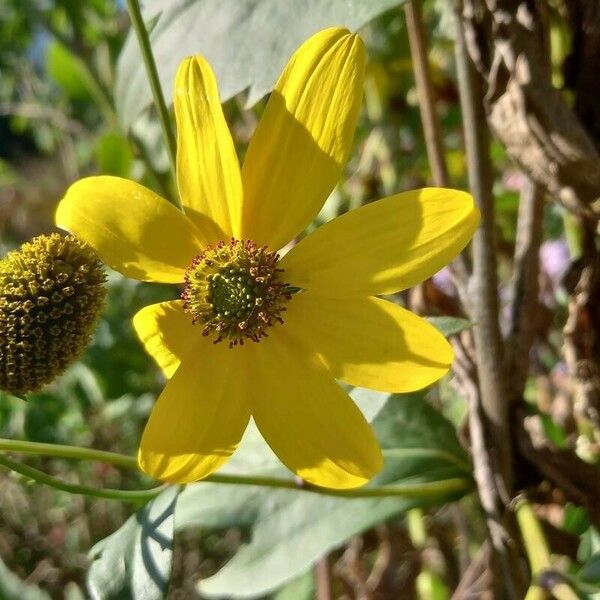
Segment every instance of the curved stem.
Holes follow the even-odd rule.
[[[166,105],[150,43],[149,36],[142,17],[139,5],[138,0],[127,0],[128,11],[131,19],[131,23],[136,35],[144,62],[155,105],[157,109],[174,179],[176,180],[176,145],[175,138],[171,124],[169,112]],[[172,201],[178,208],[182,208],[178,198]]]
[[[135,458],[130,456],[104,451],[81,447],[18,440],[0,439],[0,451],[7,451],[61,458],[85,460],[92,460],[127,468],[137,468],[137,463]]]
[[[136,490],[98,489],[78,484],[71,484],[63,481],[32,467],[11,459],[4,455],[0,454],[0,464],[18,473],[35,481],[65,492],[101,498],[118,500],[138,503],[148,501],[156,496],[166,488],[168,484],[145,490]]]
[[[298,483],[293,480],[276,477],[221,474],[217,474],[204,478],[204,482],[239,485],[251,485],[292,490],[322,495],[339,497],[351,499],[377,497],[405,497],[418,498],[451,493],[466,492],[470,490],[470,483],[464,479],[457,478],[419,484],[413,484],[385,486],[365,488],[340,490],[316,487],[306,483]]]
[[[471,484],[467,479],[457,478],[418,484],[405,484],[344,490],[321,488],[304,483],[299,483],[295,480],[277,477],[254,475],[212,474],[201,481],[210,483],[238,485],[250,485],[292,490],[323,495],[350,498],[388,497],[389,496],[418,498],[451,493],[469,492]],[[2,451],[7,451],[60,458],[98,461],[125,468],[138,469],[135,457],[104,451],[80,447],[16,440],[0,439],[0,458],[3,458]]]

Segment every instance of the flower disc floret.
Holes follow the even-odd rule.
[[[213,246],[209,246],[193,260],[185,275],[185,286],[182,295],[185,311],[191,315],[194,324],[203,324],[203,335],[216,334],[215,343],[227,340],[230,347],[243,344],[246,338],[256,342],[267,335],[267,329],[277,323],[283,323],[282,314],[286,309],[285,303],[292,298],[290,286],[281,280],[283,269],[277,267],[279,257],[276,252],[270,252],[266,246],[259,247],[253,241],[232,239],[228,242],[222,241]]]

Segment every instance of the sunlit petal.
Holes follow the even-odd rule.
[[[298,49],[283,72],[270,97],[267,106],[250,144],[242,169],[244,191],[243,222],[242,235],[277,250],[303,230],[314,218],[340,177],[351,147],[362,95],[365,60],[365,49],[359,37],[339,28],[331,28],[314,35]]]
[[[420,317],[391,302],[372,297],[339,299],[319,296],[310,292],[296,295],[288,305],[285,326],[294,339],[315,350],[331,370],[333,376],[353,385],[384,391],[403,393],[421,389],[431,384],[447,373],[453,358],[452,348],[439,331]]]
[[[141,185],[125,179],[109,176],[83,178],[72,185],[58,207],[55,218],[57,226],[70,232],[93,247],[105,263],[126,276],[141,280],[175,283],[183,281],[184,272],[205,243],[202,234],[184,214],[158,195]]]
[[[382,467],[381,453],[373,432],[357,407],[333,379],[315,354],[293,345],[284,325],[273,329],[273,333],[254,347],[252,366],[255,373],[250,390],[253,417],[264,438],[285,465],[305,480],[316,485],[340,489],[361,486],[373,477]]]
[[[240,236],[242,193],[241,175],[235,148],[220,103],[216,80],[211,68],[203,56],[194,56],[183,60],[178,69],[174,91],[174,106],[177,125],[177,179],[179,191],[187,214],[212,242],[217,240]]]
[[[286,279],[297,286],[334,297],[387,294],[411,287],[432,275],[452,260],[468,243],[479,222],[479,212],[469,194],[461,191],[438,188],[426,188],[400,194],[377,201],[347,213],[327,223],[302,240],[282,259],[281,264],[286,271]]]
[[[183,301],[169,301],[146,306],[136,313],[133,319],[134,328],[148,353],[152,356],[164,373],[167,378],[172,377],[185,356],[192,356],[192,351],[200,338],[202,329],[192,324],[191,316],[183,311]]]
[[[158,479],[178,483],[188,483],[205,477],[217,469],[228,460],[240,441],[250,417],[246,393],[247,383],[246,352],[231,352],[226,343],[214,345],[202,338],[198,343],[197,354],[201,359],[184,360],[166,386],[153,409],[143,434],[138,456],[140,468],[148,474]]]

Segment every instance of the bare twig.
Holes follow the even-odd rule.
[[[473,239],[474,269],[471,289],[474,299],[475,338],[477,350],[477,361],[483,408],[490,427],[490,434],[498,441],[497,457],[501,471],[509,484],[511,477],[511,460],[510,437],[508,429],[508,407],[503,368],[503,344],[498,322],[498,304],[495,244],[495,216],[492,191],[493,182],[490,155],[490,141],[482,106],[482,96],[478,78],[466,53],[462,25],[457,17],[457,38],[456,42],[457,64],[470,186],[471,191],[481,211],[481,225]]]
[[[456,341],[458,373],[463,369],[461,380],[469,401],[469,429],[476,481],[479,495],[485,514],[493,555],[492,559],[499,569],[495,571],[494,583],[497,594],[507,598],[519,598],[523,585],[519,553],[510,531],[510,515],[506,509],[512,484],[512,449],[509,425],[509,396],[505,379],[503,359],[503,344],[498,321],[498,312],[494,209],[492,191],[492,175],[489,132],[486,125],[481,84],[466,50],[465,34],[462,19],[462,1],[456,0],[455,7],[457,36],[455,45],[460,97],[462,109],[470,187],[482,215],[481,226],[473,238],[473,274],[471,288],[473,299],[473,317],[477,325],[474,331],[476,371],[466,361],[470,357],[460,355],[460,343]]]
[[[511,533],[508,528],[502,490],[498,487],[498,473],[489,450],[489,435],[485,427],[486,417],[483,410],[477,374],[477,368],[459,337],[455,337],[452,341],[455,357],[453,368],[469,406],[468,418],[470,443],[479,498],[485,514],[489,537],[493,551],[491,561],[497,566],[492,570],[503,578],[494,577],[494,584],[497,596],[518,599],[521,583],[519,563]]]
[[[510,328],[507,335],[506,352],[506,372],[510,374],[511,398],[516,399],[521,397],[529,366],[529,353],[533,339],[538,303],[539,281],[539,251],[543,234],[543,189],[531,180],[527,179],[521,192],[515,249],[513,285],[509,310],[510,316]]]
[[[436,109],[436,99],[427,54],[427,42],[422,14],[421,0],[412,0],[405,4],[404,8],[416,88],[419,101],[419,107],[428,159],[430,166],[434,185],[441,187],[449,187],[450,183],[439,119]],[[467,286],[471,268],[467,253],[463,252],[451,263],[450,268],[460,295],[463,300],[468,297]]]
[[[316,596],[317,600],[333,600],[331,574],[331,569],[329,557],[327,555],[318,560],[315,567],[316,591]]]
[[[422,15],[421,0],[413,0],[406,3],[404,7],[407,30],[419,103],[420,111],[428,158],[435,185],[445,187],[449,185],[448,171],[444,155],[439,122],[435,109],[435,95],[428,66],[427,51]]]
[[[476,600],[492,600],[493,597],[490,591],[491,572],[490,568],[491,552],[489,543],[485,542],[465,572],[458,586],[452,596],[451,600]]]

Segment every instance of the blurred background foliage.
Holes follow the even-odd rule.
[[[469,459],[459,444],[466,408],[448,379],[424,399],[404,398],[388,405],[384,396],[355,391],[355,398],[371,415],[386,449],[412,448],[413,462],[398,463],[396,473],[384,473],[382,481],[426,482],[458,477],[467,487],[456,493],[416,502],[403,499],[346,500],[211,484],[191,485],[178,499],[169,598],[269,596],[282,600],[314,597],[315,576],[310,562],[327,553],[336,597],[360,597],[360,589],[403,590],[402,598],[446,599],[484,538],[483,518],[471,495],[454,504],[441,502],[462,497],[471,488]],[[51,231],[54,206],[70,182],[88,174],[101,173],[133,178],[167,196],[175,193],[157,119],[138,81],[144,74],[129,32],[128,16],[120,2],[90,0],[3,0],[0,4],[0,256],[36,234]],[[173,287],[137,283],[110,272],[108,306],[86,356],[50,387],[23,400],[0,394],[0,437],[86,446],[134,455],[146,417],[164,381],[134,335],[129,318],[142,306],[177,296]],[[130,597],[138,585],[126,574],[119,580],[124,547],[133,548],[143,535],[133,521],[90,571],[89,593],[85,581],[91,561],[88,549],[123,526],[136,506],[65,494],[4,472],[0,478],[0,576],[0,598],[35,598]],[[298,23],[281,13],[278,33],[290,31],[290,51],[320,23],[359,25],[370,52],[364,101],[352,156],[343,179],[318,217],[318,222],[394,192],[425,186],[430,179],[404,17],[398,1],[373,3],[369,11],[351,2],[340,3],[349,13],[337,20],[334,8],[306,13],[316,21]],[[566,239],[562,208],[545,206],[541,311],[527,395],[533,409],[545,414],[547,429],[559,445],[572,432],[556,413],[562,408],[548,398],[568,397],[558,327],[565,315],[564,277],[577,250],[576,240]],[[424,3],[431,66],[452,186],[468,188],[454,60],[450,2],[431,0]],[[225,113],[242,156],[266,101],[262,97],[286,56],[265,56],[266,41],[255,31],[228,74]],[[495,195],[503,300],[514,249],[519,190],[524,178],[494,143]],[[27,462],[47,472],[94,487],[135,488],[150,484],[140,476],[104,465],[29,458]],[[580,553],[566,560],[572,574],[600,548],[600,539],[581,509],[557,506],[553,522],[576,545],[581,534]],[[159,28],[161,9],[177,24],[190,10],[212,15],[230,10],[229,28],[237,24],[235,2],[165,2],[146,2],[149,22]],[[191,30],[200,50],[215,59],[217,74],[223,74],[234,48],[220,30],[209,36],[211,21],[197,22],[198,30]],[[179,53],[191,51],[187,46],[166,52],[180,32],[165,25],[157,42],[157,62],[168,93]],[[455,314],[457,297],[448,274],[441,272],[424,290],[438,314]],[[252,432],[235,470],[280,469]],[[568,46],[559,21],[553,29],[553,57],[558,75]],[[595,455],[595,445],[587,438],[586,451]],[[109,594],[107,578],[120,582]],[[421,449],[446,456],[434,460]],[[276,548],[271,563],[262,555]],[[590,585],[599,578],[591,565]],[[199,587],[196,582],[219,573]],[[238,73],[255,80],[235,80]]]

